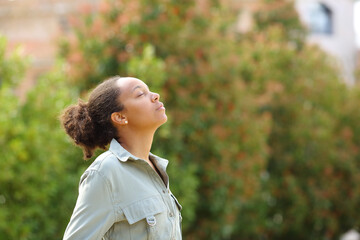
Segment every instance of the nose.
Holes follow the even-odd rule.
[[[161,96],[157,93],[153,93],[152,98],[152,102],[154,102],[159,101],[160,97]]]

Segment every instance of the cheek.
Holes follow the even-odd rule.
[[[151,114],[151,110],[147,104],[146,103],[143,103],[139,104],[134,104],[131,106],[129,106],[128,112],[130,117],[134,120],[134,119],[136,120],[143,121],[144,119],[145,118]]]

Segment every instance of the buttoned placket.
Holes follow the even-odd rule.
[[[174,223],[173,227],[174,231],[174,240],[175,240],[177,236],[177,232],[176,231],[177,227],[179,227],[181,232],[180,219],[180,209],[178,209],[177,202],[176,204],[175,200],[172,195],[171,191],[169,192],[170,196],[173,207],[174,212],[173,215],[174,220],[173,225]]]
[[[171,196],[171,194],[169,188],[169,184],[164,182],[162,178],[156,171],[156,170],[151,167],[146,161],[141,159],[141,160],[145,162],[146,164],[147,171],[150,177],[153,181],[156,187],[161,195],[164,202],[167,207],[168,211],[168,218],[171,223],[172,227],[172,234],[171,239],[175,239],[176,237],[176,220],[174,210],[175,212],[175,206],[176,208],[174,201]],[[159,169],[159,173],[161,174],[161,172]]]
[[[172,224],[172,238],[170,238],[175,240],[177,236],[177,229],[178,225],[180,228],[180,210],[178,210],[178,207],[176,201],[175,203],[175,198],[171,192],[169,188],[169,181],[166,183],[168,184],[167,189],[167,200],[170,205],[169,210],[169,218]],[[155,160],[156,162],[156,164],[155,164],[160,173],[166,174],[166,176],[162,176],[167,178],[168,181],[169,179],[167,175],[166,170],[162,169],[158,166],[159,161]],[[156,174],[157,176],[159,175],[157,174]],[[176,214],[179,213],[179,215]]]

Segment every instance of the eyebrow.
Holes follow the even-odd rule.
[[[144,88],[142,87],[144,86],[138,85],[134,87],[132,91],[133,93],[136,89],[140,88]],[[149,90],[148,87],[147,90]]]
[[[133,92],[137,89],[142,87],[138,85],[139,86],[135,86],[132,91]]]

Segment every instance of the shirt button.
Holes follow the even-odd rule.
[[[170,217],[173,217],[174,215],[171,211],[169,214]]]
[[[164,189],[163,191],[164,195],[166,192]]]

